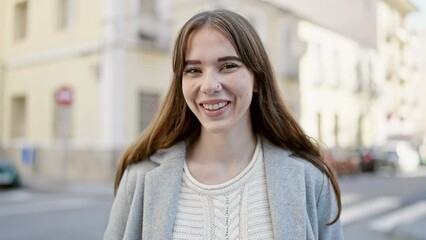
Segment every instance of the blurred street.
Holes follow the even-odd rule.
[[[342,218],[346,239],[351,240],[365,239],[374,240],[422,240],[426,239],[426,231],[424,227],[426,223],[426,168],[424,167],[410,174],[396,175],[384,172],[366,173],[341,177],[342,199],[344,205]],[[77,239],[82,240],[101,239],[105,229],[112,201],[112,189],[104,187],[70,186],[61,191],[45,192],[29,188],[13,189],[0,189],[0,239],[7,240]]]
[[[412,173],[408,174],[397,175],[390,173],[382,172],[341,177],[340,182],[341,184],[343,208],[342,221],[344,227],[345,239],[350,240],[366,239],[373,240],[422,240],[426,239],[426,204],[426,168],[423,167]]]
[[[5,240],[43,240],[50,239],[73,240],[77,239],[84,240],[102,239],[103,233],[106,226],[110,208],[112,201],[112,189],[109,191],[99,188],[87,189],[72,189],[72,191],[56,192],[35,192],[27,188],[20,189],[0,189],[0,239]]]
[[[426,84],[426,0],[379,0],[375,1],[327,0],[323,1],[273,0],[196,1],[184,0],[116,0],[94,1],[72,0],[0,0],[0,235],[0,240],[102,239],[113,198],[112,182],[120,156],[156,119],[157,109],[162,109],[173,75],[174,42],[184,22],[200,11],[224,8],[241,14],[252,24],[264,45],[275,73],[274,78],[288,108],[308,136],[320,143],[326,162],[333,166],[340,177],[343,207],[342,219],[346,240],[426,240],[426,99],[423,92]],[[21,188],[5,188],[1,186],[19,186],[22,182]]]

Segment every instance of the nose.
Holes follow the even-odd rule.
[[[219,78],[215,72],[213,71],[206,71],[204,75],[202,81],[200,89],[201,92],[206,94],[210,94],[218,92],[222,90],[222,86],[220,83]]]

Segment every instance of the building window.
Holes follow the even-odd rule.
[[[282,75],[283,78],[287,80],[297,80],[299,77],[299,65],[300,57],[302,54],[304,46],[300,41],[295,35],[295,31],[293,23],[290,23],[283,25],[283,31],[282,36],[280,41],[282,50],[280,50],[281,54],[280,60],[281,62],[280,66]]]
[[[140,46],[144,48],[153,49],[164,50],[168,51],[170,44],[170,22],[169,18],[171,13],[170,12],[170,2],[166,1],[144,0],[139,0],[139,15],[137,22],[137,36],[140,41],[139,42]]]
[[[370,14],[373,10],[373,5],[371,0],[364,0],[364,14],[367,14],[365,15]]]
[[[333,76],[333,85],[334,87],[338,87],[341,83],[342,74],[341,73],[341,69],[342,65],[341,64],[341,59],[342,61],[340,54],[338,50],[334,50],[333,52],[334,66],[335,76]]]
[[[140,104],[139,113],[139,129],[141,132],[148,126],[156,112],[158,105],[159,97],[157,94],[147,93],[141,93],[139,97]]]
[[[14,13],[14,38],[15,40],[19,40],[25,38],[27,34],[28,22],[28,4],[27,0],[22,2],[18,2],[15,6]]]
[[[324,47],[319,43],[315,43],[312,45],[314,54],[313,57],[313,65],[316,70],[316,75],[314,79],[314,83],[318,85],[322,84],[325,80],[325,66],[324,61],[325,63],[324,52]]]
[[[26,136],[27,121],[26,116],[26,98],[21,96],[22,97],[16,97],[12,98],[11,109],[11,138],[25,138]]]
[[[335,114],[334,117],[334,132],[335,146],[340,146],[339,135],[340,129],[339,124],[340,126],[340,119],[338,114]]]
[[[61,29],[65,29],[71,27],[73,23],[74,10],[73,7],[73,0],[57,0],[58,5],[57,8],[57,18],[58,28]]]
[[[256,31],[263,42],[266,43],[268,42],[267,39],[266,25],[264,16],[262,15],[257,11],[252,9],[253,10],[248,10],[244,16],[246,18]]]
[[[359,146],[363,146],[363,125],[364,117],[361,113],[361,116],[360,114],[358,118],[357,129],[357,145]]]
[[[317,114],[317,135],[318,141],[322,142],[321,141],[323,140],[322,131],[322,115],[319,111]]]
[[[366,76],[367,74],[367,78],[369,89],[370,91],[374,91],[375,90],[374,87],[375,87],[374,84],[374,66],[372,61],[370,59],[368,62],[367,72]]]
[[[140,4],[141,8],[141,12],[144,14],[155,15],[156,13],[155,1],[153,0],[141,0]]]
[[[141,0],[140,3],[140,14],[141,12],[140,21],[139,38],[148,43],[151,44],[155,43],[159,36],[159,32],[161,24],[160,21],[161,20],[157,13],[155,6],[155,2],[152,0]]]

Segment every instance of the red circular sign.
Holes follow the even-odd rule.
[[[55,92],[55,98],[56,102],[60,105],[69,105],[72,103],[73,99],[73,93],[71,88],[67,87],[62,87]]]

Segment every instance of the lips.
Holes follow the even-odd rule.
[[[220,109],[228,105],[230,103],[227,101],[222,101],[224,102],[220,102],[212,104],[205,103],[199,104],[205,109],[211,111],[215,111]]]

